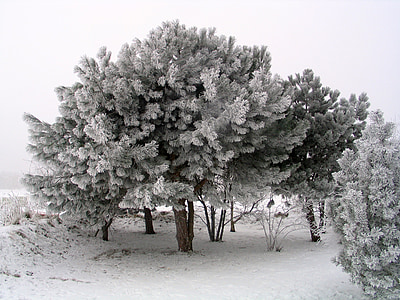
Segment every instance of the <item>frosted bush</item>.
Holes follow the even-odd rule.
[[[21,219],[26,217],[30,218],[32,214],[29,208],[29,202],[27,196],[21,196],[11,193],[10,195],[1,197],[0,206],[0,224],[5,225],[18,224]]]
[[[335,174],[339,192],[333,203],[335,225],[342,236],[343,249],[336,260],[351,277],[353,281],[361,286],[367,295],[377,299],[400,299],[400,167],[400,140],[394,136],[395,125],[391,123],[385,123],[381,112],[372,114],[371,123],[363,133],[363,137],[356,142],[357,152],[347,150],[339,161],[342,170]]]
[[[259,205],[255,215],[257,220],[262,226],[264,233],[268,251],[282,251],[282,243],[285,237],[290,233],[305,227],[303,220],[301,216],[299,207],[290,202],[285,200],[283,201],[277,200],[276,203],[271,196],[271,199]]]

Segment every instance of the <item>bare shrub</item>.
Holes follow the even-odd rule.
[[[32,218],[32,212],[29,207],[28,197],[26,196],[15,195],[14,193],[11,193],[7,196],[2,196],[0,203],[0,224],[5,225],[18,224],[22,218]]]
[[[257,206],[257,210],[253,213],[256,219],[262,226],[264,233],[268,251],[282,251],[282,243],[285,237],[290,233],[305,227],[303,220],[299,212],[301,208],[288,200],[277,200],[276,204],[272,196],[271,196],[269,201],[264,201]]]

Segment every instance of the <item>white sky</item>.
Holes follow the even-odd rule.
[[[347,98],[353,93],[368,92],[373,109],[382,109],[388,121],[400,122],[400,102],[396,93],[400,85],[400,1],[286,1],[222,0],[204,1],[172,0],[164,1],[142,0],[138,1],[62,0],[0,0],[0,171],[28,171],[30,155],[24,151],[28,140],[27,126],[22,120],[23,113],[28,112],[48,122],[53,122],[58,113],[58,101],[53,89],[60,85],[69,86],[78,80],[72,70],[83,55],[95,57],[100,46],[107,46],[112,52],[115,60],[122,45],[136,38],[144,39],[150,30],[160,25],[164,21],[179,19],[181,23],[189,27],[217,27],[217,34],[236,37],[238,45],[267,45],[272,56],[272,71],[285,78],[289,75],[302,72],[306,68],[311,68],[321,79],[322,84],[341,91],[341,96]]]

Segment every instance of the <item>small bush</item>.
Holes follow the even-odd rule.
[[[282,249],[282,243],[285,237],[292,232],[305,227],[301,218],[300,219],[299,207],[288,201],[284,201],[277,203],[271,198],[271,199],[260,204],[254,214],[257,220],[262,226],[265,236],[268,251],[276,251],[280,252]]]
[[[0,206],[0,224],[4,226],[5,225],[14,225],[19,223],[21,219],[26,218],[32,218],[33,214],[29,207],[29,202],[27,196],[18,196],[14,194],[10,194],[9,196],[5,196],[1,197]]]

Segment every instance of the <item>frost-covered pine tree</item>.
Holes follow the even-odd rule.
[[[345,149],[354,149],[354,141],[360,138],[362,130],[365,126],[365,121],[367,117],[368,99],[365,94],[360,95],[358,99],[352,94],[349,100],[343,98],[339,100],[339,91],[332,90],[328,87],[323,87],[318,76],[315,76],[313,71],[308,69],[304,71],[302,75],[290,76],[286,84],[286,89],[293,89],[294,94],[292,98],[289,115],[295,120],[302,120],[308,122],[309,126],[306,137],[302,143],[294,148],[290,154],[289,159],[284,161],[281,167],[295,168],[287,179],[277,185],[275,189],[277,193],[286,194],[298,197],[304,207],[310,228],[311,240],[315,242],[320,240],[320,231],[323,227],[325,212],[325,199],[333,192],[334,182],[332,174],[340,169],[337,161]],[[320,211],[320,222],[318,225],[315,210]]]
[[[269,192],[271,184],[278,184],[289,176],[292,166],[281,168],[278,164],[288,159],[290,153],[295,146],[300,146],[305,137],[308,124],[305,120],[294,120],[291,115],[287,115],[293,91],[284,89],[284,81],[277,76],[272,77],[270,73],[269,55],[263,47],[260,51],[253,51],[253,57],[245,63],[249,64],[253,61],[252,65],[260,64],[259,59],[265,56],[261,61],[269,63],[262,66],[262,70],[250,75],[250,88],[254,93],[249,100],[250,105],[245,120],[242,124],[235,124],[230,128],[226,128],[224,134],[220,139],[223,145],[234,151],[235,155],[227,162],[222,174],[218,174],[214,181],[210,180],[211,186],[203,190],[202,200],[209,203],[211,222],[206,222],[212,225],[215,214],[215,208],[222,208],[219,221],[216,235],[211,234],[209,239],[217,241],[221,240],[224,228],[227,204],[231,205],[231,216],[234,203],[238,202],[243,206],[250,207]],[[231,221],[231,231],[235,231],[233,226]],[[245,73],[242,77],[249,76]],[[205,218],[209,217],[206,212]],[[261,106],[262,101],[266,102]],[[204,203],[203,207],[207,209]]]
[[[158,158],[158,144],[148,138],[152,125],[147,121],[152,118],[147,111],[141,111],[135,100],[137,96],[131,92],[125,78],[120,76],[117,66],[110,61],[111,54],[103,47],[99,52],[97,61],[85,56],[75,70],[81,81],[70,87],[62,87],[55,89],[60,101],[60,117],[52,124],[45,123],[26,113],[25,120],[29,124],[31,143],[28,148],[36,160],[41,163],[42,172],[25,175],[24,180],[35,196],[48,201],[50,209],[83,215],[93,222],[103,222],[103,239],[108,239],[108,228],[119,204],[125,197],[128,191],[145,181],[147,183],[158,181],[162,173],[168,169],[168,162]],[[136,122],[139,117],[141,122]]]
[[[347,150],[339,161],[341,171],[334,175],[338,185],[339,193],[333,204],[335,217],[335,224],[342,236],[343,250],[336,260],[351,276],[352,280],[361,286],[367,294],[378,299],[400,299],[400,140],[395,134],[395,125],[391,123],[385,123],[382,113],[378,111],[371,114],[370,123],[363,133],[362,138],[356,142],[357,151]]]
[[[144,41],[136,40],[130,45],[124,45],[115,64],[110,61],[111,54],[104,49],[99,50],[98,60],[85,58],[76,70],[81,81],[69,88],[58,88],[61,115],[54,124],[47,124],[30,115],[25,116],[30,125],[32,142],[29,148],[36,159],[44,164],[46,173],[26,175],[26,182],[37,196],[48,199],[54,209],[85,213],[90,219],[108,218],[122,201],[145,207],[152,207],[161,203],[173,205],[177,230],[178,247],[182,251],[192,250],[195,193],[217,178],[233,172],[237,181],[262,182],[251,178],[265,178],[264,184],[282,177],[273,165],[287,158],[288,152],[304,138],[304,122],[286,122],[287,111],[291,102],[290,93],[286,93],[279,78],[271,76],[269,54],[264,47],[236,46],[233,38],[215,35],[215,29],[205,30],[189,29],[177,22],[167,22],[151,32]]]
[[[234,39],[215,35],[215,29],[206,30],[188,29],[177,22],[167,22],[151,32],[147,39],[123,46],[117,63],[124,77],[128,79],[132,90],[139,96],[138,101],[152,108],[152,124],[154,128],[150,135],[159,145],[159,155],[164,157],[169,163],[170,167],[164,183],[180,183],[188,187],[194,192],[191,197],[183,197],[172,193],[168,194],[173,201],[179,249],[183,251],[191,250],[193,235],[193,203],[195,193],[218,178],[223,177],[234,161],[243,174],[238,180],[254,173],[247,169],[257,167],[260,172],[267,171],[278,158],[286,157],[287,153],[278,153],[275,149],[282,151],[301,141],[305,132],[293,125],[295,139],[288,141],[289,146],[283,145],[287,140],[281,139],[281,145],[272,144],[272,134],[280,135],[275,129],[280,127],[279,121],[285,119],[291,96],[285,93],[279,78],[272,77],[270,71],[270,57],[265,47],[248,47],[235,45]],[[288,129],[282,136],[287,136]]]

